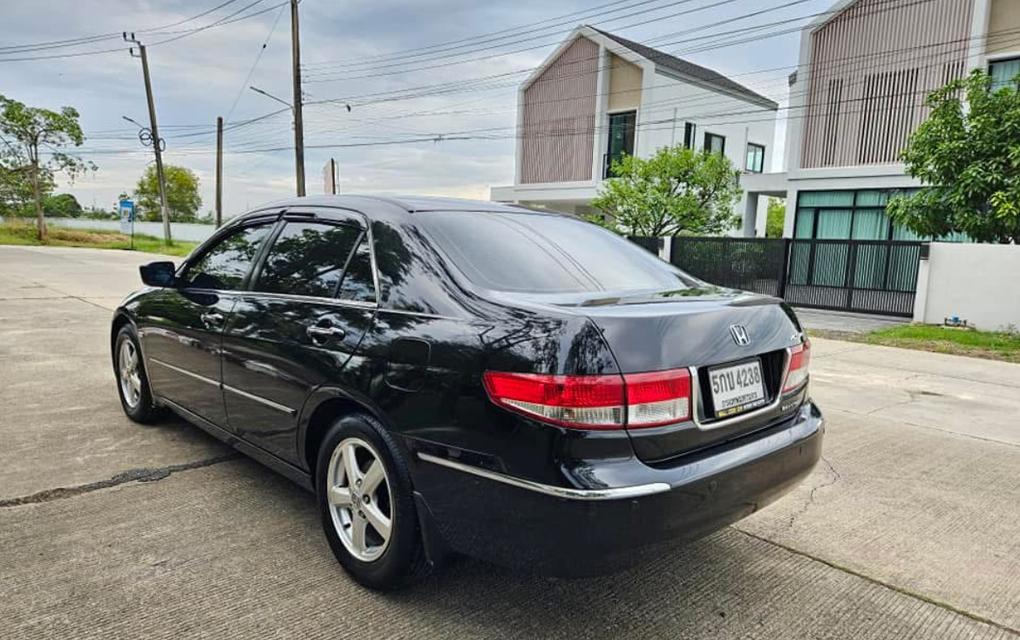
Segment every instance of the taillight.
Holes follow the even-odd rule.
[[[690,373],[685,369],[622,375],[551,375],[497,372],[489,371],[484,374],[484,384],[487,392],[494,403],[557,425],[574,428],[599,429],[641,428],[679,422],[690,418]]]
[[[801,344],[797,345],[788,349],[790,357],[788,371],[784,385],[783,392],[791,391],[799,387],[807,380],[811,346],[810,341],[806,340]]]
[[[624,374],[627,404],[627,427],[632,428],[649,427],[680,422],[690,418],[691,394],[691,377],[687,368],[667,371],[630,374]]]

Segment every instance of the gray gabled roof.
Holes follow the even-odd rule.
[[[593,27],[591,28],[654,63],[659,67],[689,78],[700,83],[724,92],[736,95],[774,110],[778,109],[778,104],[773,100],[735,82],[715,71],[676,57],[670,54]]]

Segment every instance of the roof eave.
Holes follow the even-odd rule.
[[[766,97],[753,92],[749,93],[744,93],[736,91],[702,79],[679,72],[674,69],[655,64],[655,72],[702,88],[726,95],[742,101],[753,103],[773,111],[777,111],[779,107],[778,103]]]

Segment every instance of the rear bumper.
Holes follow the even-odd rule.
[[[824,424],[819,410],[809,402],[792,418],[758,435],[672,466],[650,467],[634,458],[635,471],[630,476],[643,480],[623,487],[579,489],[543,485],[460,464],[440,456],[419,452],[415,467],[415,483],[431,515],[435,531],[449,548],[487,561],[548,575],[571,576],[595,575],[631,565],[646,555],[653,555],[658,544],[693,540],[749,515],[786,493],[810,472],[820,456]]]

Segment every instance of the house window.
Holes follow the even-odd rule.
[[[604,164],[604,178],[615,177],[612,167],[613,163],[621,160],[624,155],[633,155],[634,151],[635,137],[636,111],[609,114],[608,146]]]
[[[710,133],[705,133],[704,140],[704,150],[708,152],[715,153],[724,154],[725,148],[725,137],[723,136]]]
[[[989,74],[992,79],[992,88],[994,90],[1011,85],[1020,86],[1020,82],[1016,79],[1020,71],[1020,57],[1005,59],[993,61],[989,63]]]
[[[684,127],[684,147],[688,149],[694,149],[696,142],[696,124],[689,122],[685,122]]]
[[[762,173],[764,166],[765,146],[753,143],[748,143],[747,146],[745,170],[749,172],[754,173]]]
[[[898,193],[910,196],[916,189],[890,190],[872,190],[803,191],[798,194],[798,204],[794,228],[794,239],[862,240],[928,241],[932,238],[922,238],[906,228],[892,222],[886,213],[886,206],[890,198]],[[942,242],[964,242],[969,241],[963,234],[955,233],[938,239]]]

